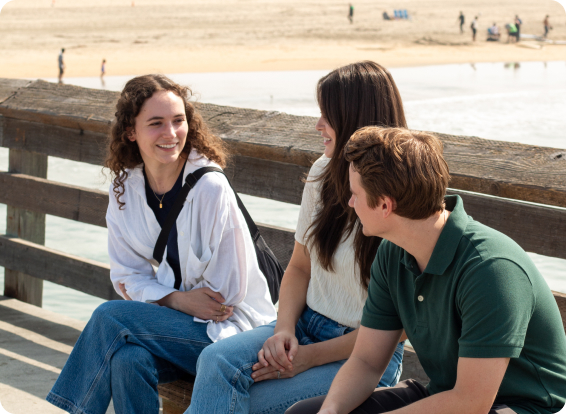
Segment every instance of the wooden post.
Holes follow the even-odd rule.
[[[45,244],[45,214],[14,207],[7,205],[7,234],[13,236],[39,244]],[[17,271],[5,269],[5,280],[4,295],[38,306],[42,306],[43,280],[28,275]],[[47,178],[47,156],[19,149],[9,149],[9,172],[26,174],[43,178]]]

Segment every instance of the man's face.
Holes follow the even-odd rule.
[[[367,202],[367,195],[361,184],[361,175],[354,170],[350,164],[349,172],[350,190],[351,188],[352,195],[349,201],[349,206],[355,209],[355,211],[360,220],[363,227],[363,234],[366,236],[377,236],[382,233],[380,216],[379,215],[379,208],[374,209],[370,207]]]

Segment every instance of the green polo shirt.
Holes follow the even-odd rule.
[[[430,381],[428,389],[431,394],[453,389],[456,383],[458,358],[494,358],[507,357],[511,359],[497,396],[496,403],[506,404],[519,414],[536,413],[556,413],[565,405],[566,389],[566,337],[557,305],[548,286],[526,253],[510,238],[474,220],[466,214],[460,196],[447,196],[446,202],[447,209],[452,211],[435,247],[425,271],[421,275],[414,257],[401,248],[385,240],[381,244],[371,270],[371,281],[361,323],[365,327],[383,330],[396,330],[404,328]]]

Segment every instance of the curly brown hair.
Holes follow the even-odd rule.
[[[186,159],[193,148],[200,154],[217,163],[224,169],[228,155],[224,142],[218,137],[211,133],[190,99],[193,95],[191,90],[174,82],[165,76],[157,74],[152,74],[136,77],[127,82],[116,105],[116,112],[108,142],[105,166],[114,175],[113,190],[121,210],[126,204],[119,199],[125,192],[124,183],[128,176],[127,169],[132,169],[143,162],[137,142],[129,140],[131,132],[135,129],[135,119],[139,114],[145,102],[157,92],[163,90],[173,92],[182,99],[184,103],[187,123],[189,128],[185,145],[181,153],[182,157]]]

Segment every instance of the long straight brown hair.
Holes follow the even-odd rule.
[[[343,149],[351,135],[358,129],[366,126],[407,127],[401,97],[391,74],[383,66],[371,61],[363,61],[338,68],[319,80],[317,87],[317,98],[321,113],[336,133],[335,149],[331,159],[318,179],[321,183],[320,203],[321,207],[310,228],[309,243],[316,247],[318,258],[323,268],[328,271],[334,271],[333,258],[338,245],[355,231],[354,243],[356,263],[359,267],[362,287],[368,288],[371,266],[381,239],[376,237],[367,237],[363,235],[361,225],[353,209],[347,205],[351,196],[348,173],[349,165],[344,158]]]

